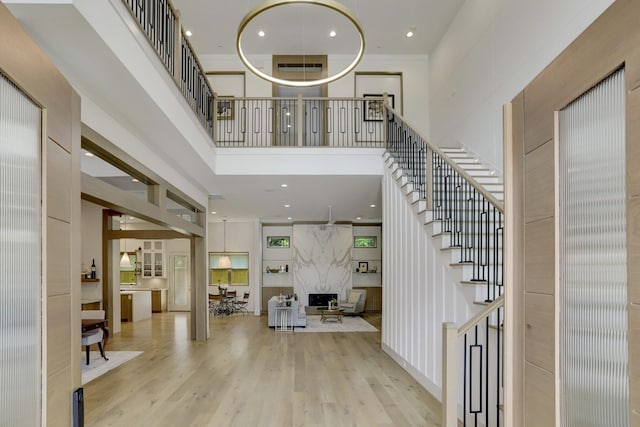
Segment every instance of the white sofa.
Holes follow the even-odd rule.
[[[294,327],[306,327],[306,314],[304,306],[297,300],[292,299],[288,300],[291,304],[286,326]],[[279,302],[279,298],[275,296],[268,301],[268,327],[276,327],[276,308]]]

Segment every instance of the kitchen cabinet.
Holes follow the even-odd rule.
[[[121,294],[121,321],[126,322],[133,321],[132,306],[132,302],[133,298],[131,294],[127,293],[128,294]]]
[[[142,252],[142,278],[162,278],[166,277],[165,266],[164,241],[160,240],[150,240],[146,241],[143,241]]]
[[[152,309],[152,313],[158,313],[166,311],[166,299],[167,289],[151,289]]]

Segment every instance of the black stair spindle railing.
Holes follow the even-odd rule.
[[[461,381],[462,387],[462,404],[463,410],[461,424],[465,426],[494,426],[498,427],[502,426],[503,373],[503,341],[502,337],[503,317],[504,307],[500,306],[494,311],[485,317],[468,331],[462,334],[462,346],[463,368]]]

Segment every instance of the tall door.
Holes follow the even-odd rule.
[[[189,255],[184,253],[174,253],[169,256],[168,285],[168,311],[190,311],[190,306],[191,288],[189,278]]]
[[[299,135],[302,132],[302,146],[320,146],[325,145],[325,126],[323,101],[319,99],[309,99],[303,102],[302,109],[298,109],[298,100],[285,99],[276,101],[274,118],[277,137],[274,144],[285,146],[300,146]],[[273,60],[273,75],[277,78],[300,81],[320,79],[327,76],[327,55],[301,56],[294,55],[282,56],[274,55]],[[273,96],[280,98],[296,98],[300,96],[307,98],[319,98],[327,96],[327,85],[316,86],[303,88],[278,85],[273,84]],[[299,110],[304,117],[300,120],[303,126],[299,129],[297,125]]]
[[[618,0],[514,98],[511,105],[512,120],[506,122],[507,145],[505,149],[505,205],[508,240],[513,241],[505,249],[506,282],[514,287],[505,291],[505,351],[514,379],[506,378],[505,425],[542,426],[640,426],[640,198],[640,143],[640,28],[634,18],[640,15],[640,1]]]

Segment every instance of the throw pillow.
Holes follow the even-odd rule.
[[[354,291],[350,292],[347,302],[351,304],[353,304],[357,303],[360,297],[360,293],[358,292],[352,292]]]

